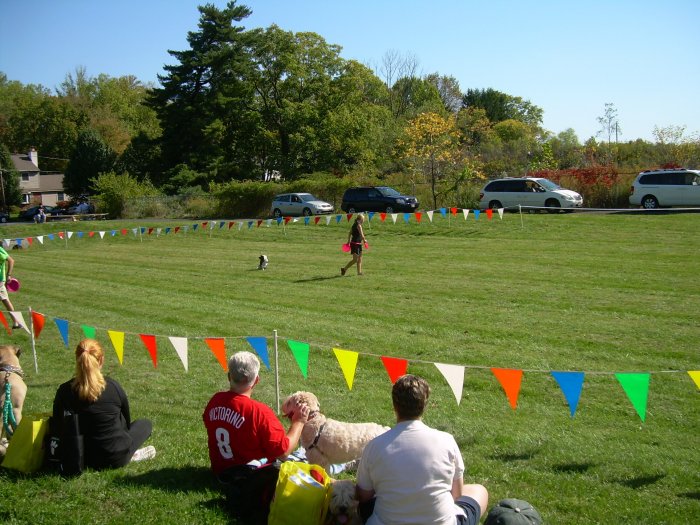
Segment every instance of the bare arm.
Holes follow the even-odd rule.
[[[458,478],[453,480],[451,492],[453,499],[456,500],[463,495],[463,488],[464,484],[462,478]]]
[[[357,500],[361,503],[371,500],[375,495],[375,490],[369,490],[363,489],[356,485],[356,496]]]
[[[287,436],[289,440],[289,444],[286,451],[279,459],[284,459],[298,447],[299,440],[305,423],[308,421],[309,409],[308,405],[301,405],[292,412],[292,422],[288,431]]]
[[[6,280],[11,275],[14,267],[14,259],[10,256],[8,255],[6,262],[6,276],[5,274]]]

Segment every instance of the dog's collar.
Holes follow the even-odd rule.
[[[24,373],[21,367],[16,367],[12,365],[0,365],[0,372],[13,373],[17,374],[18,375],[23,378],[24,377]]]
[[[320,427],[314,439],[314,440],[308,448],[307,450],[309,450],[313,449],[317,445],[322,433],[326,423],[324,422]]]

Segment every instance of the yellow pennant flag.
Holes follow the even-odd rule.
[[[108,334],[117,355],[120,364],[123,364],[124,343],[124,339],[125,335],[124,332],[120,332],[108,330]]]
[[[359,355],[357,352],[334,348],[333,350],[339,363],[349,389],[351,391]]]
[[[697,388],[700,389],[700,371],[688,371],[688,373],[695,383]]]

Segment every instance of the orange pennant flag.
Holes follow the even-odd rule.
[[[62,239],[64,238],[64,232],[60,231],[58,233],[59,238]]]
[[[32,323],[34,334],[34,339],[38,339],[39,336],[44,327],[45,323],[45,317],[43,314],[33,311],[31,312],[32,318]]]
[[[11,336],[12,334],[8,323],[6,317],[5,319],[5,315],[0,311],[0,321],[5,327],[8,334],[9,335]]]
[[[515,410],[517,406],[517,402],[522,380],[523,372],[522,370],[490,368],[492,372],[499,381],[505,392],[511,406]]]
[[[487,208],[486,211],[487,219],[490,220],[492,219],[493,211],[493,209],[489,208]]]
[[[406,374],[408,363],[408,361],[404,359],[382,356],[381,359],[388,374],[392,384],[394,384],[398,378]]]
[[[32,246],[33,242],[33,238],[31,237],[27,237],[27,239],[29,246]]]
[[[224,371],[228,371],[225,346],[225,338],[205,338],[205,341],[217,359]]]
[[[417,223],[420,223],[421,221],[422,213],[420,212],[415,212],[415,216]]]
[[[154,335],[138,334],[149,352],[155,368],[157,368],[157,352],[156,339]]]

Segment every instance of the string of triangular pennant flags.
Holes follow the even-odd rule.
[[[548,373],[552,376],[561,390],[569,407],[571,418],[576,413],[583,387],[585,374],[614,374],[641,420],[645,422],[651,375],[662,373],[683,373],[679,370],[668,370],[642,373],[527,370],[441,363],[364,353],[332,347],[333,351],[349,390],[352,390],[360,355],[379,358],[392,384],[408,370],[409,363],[428,363],[434,365],[441,374],[454,394],[457,404],[461,403],[466,369],[489,369],[501,386],[512,409],[516,411],[524,372]],[[271,370],[267,340],[265,336],[210,337],[178,337],[129,332],[100,328],[106,332],[120,362],[123,366],[125,335],[138,335],[150,356],[155,368],[158,364],[157,339],[167,338],[181,361],[186,372],[189,371],[188,360],[188,344],[190,339],[203,339],[223,370],[227,370],[226,339],[245,339],[261,359],[267,369]],[[286,338],[287,345],[304,378],[308,378],[310,343]],[[35,366],[38,372],[35,343],[45,327],[47,315],[30,310],[31,329],[27,328],[21,313],[15,318],[30,333],[35,354]],[[53,319],[65,346],[69,348],[69,326],[76,323],[57,317]],[[94,326],[80,324],[84,337],[95,338],[97,330]],[[687,371],[697,388],[700,389],[700,371]],[[274,348],[276,354],[278,347],[277,335],[275,331]],[[7,328],[7,321],[0,311],[0,319]]]
[[[143,236],[157,236],[193,232],[211,232],[217,229],[222,230],[226,228],[230,230],[236,225],[238,232],[246,225],[248,230],[264,225],[269,228],[274,224],[285,227],[290,223],[303,223],[306,227],[312,223],[316,225],[325,223],[326,227],[333,223],[338,224],[345,218],[349,222],[354,215],[350,213],[309,217],[279,217],[275,219],[213,220],[177,226],[161,227],[146,226],[129,228],[83,231],[71,231],[67,230],[49,234],[12,238],[5,238],[0,240],[4,247],[16,246],[23,247],[33,247],[35,240],[40,246],[50,241],[61,241],[68,245],[68,241],[74,237],[78,239],[86,238],[90,239],[98,237],[103,240],[107,237],[127,236],[132,233],[135,238],[143,240]],[[442,218],[450,219],[461,214],[466,222],[470,215],[478,222],[482,211],[452,207],[422,212],[405,213],[401,214],[405,224],[412,223],[420,224],[426,215],[431,224],[436,210]],[[396,213],[374,212],[367,212],[367,216],[370,223],[375,216],[382,222],[386,222],[387,218],[391,219],[392,223],[397,224],[400,214]],[[494,210],[487,209],[484,213],[489,221],[493,218]],[[500,219],[503,219],[504,208],[496,210]]]

